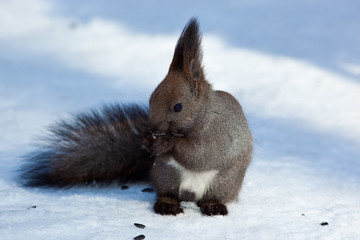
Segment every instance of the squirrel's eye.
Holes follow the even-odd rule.
[[[182,110],[182,106],[181,103],[177,103],[174,107],[174,111],[176,112],[180,112]]]

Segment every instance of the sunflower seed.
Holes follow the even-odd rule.
[[[154,189],[152,188],[145,188],[141,191],[144,192],[154,192]]]
[[[145,225],[138,223],[134,223],[135,226],[139,228],[144,229],[145,227]]]
[[[140,236],[136,236],[136,237],[132,239],[135,240],[141,240],[145,239],[145,236],[143,235],[138,235]]]

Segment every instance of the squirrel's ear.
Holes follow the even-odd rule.
[[[201,90],[201,85],[203,81],[205,81],[202,64],[201,36],[199,33],[199,28],[197,20],[193,17],[185,27],[177,43],[174,54],[173,59],[169,71],[182,73],[185,79],[189,81],[195,94],[198,95]]]

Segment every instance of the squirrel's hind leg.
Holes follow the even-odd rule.
[[[176,215],[184,212],[180,206],[179,192],[180,176],[178,170],[168,164],[169,160],[169,156],[158,156],[152,169],[152,181],[156,188],[158,195],[157,201],[154,205],[154,212],[163,215]]]

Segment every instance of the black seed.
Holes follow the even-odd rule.
[[[37,208],[37,206],[36,206],[31,206],[26,209]]]
[[[321,226],[324,226],[329,225],[328,222],[323,222],[322,221]]]
[[[152,188],[145,188],[141,191],[144,192],[154,192],[154,189]]]
[[[128,186],[124,185],[125,186],[121,186],[121,190],[125,190],[129,188]]]
[[[136,237],[132,239],[135,240],[140,240],[145,239],[145,236],[143,235],[138,235],[140,236],[136,236]]]
[[[302,216],[305,216],[304,212],[303,214],[302,212]]]
[[[134,223],[135,226],[139,228],[144,229],[145,227],[145,225],[138,223]]]

